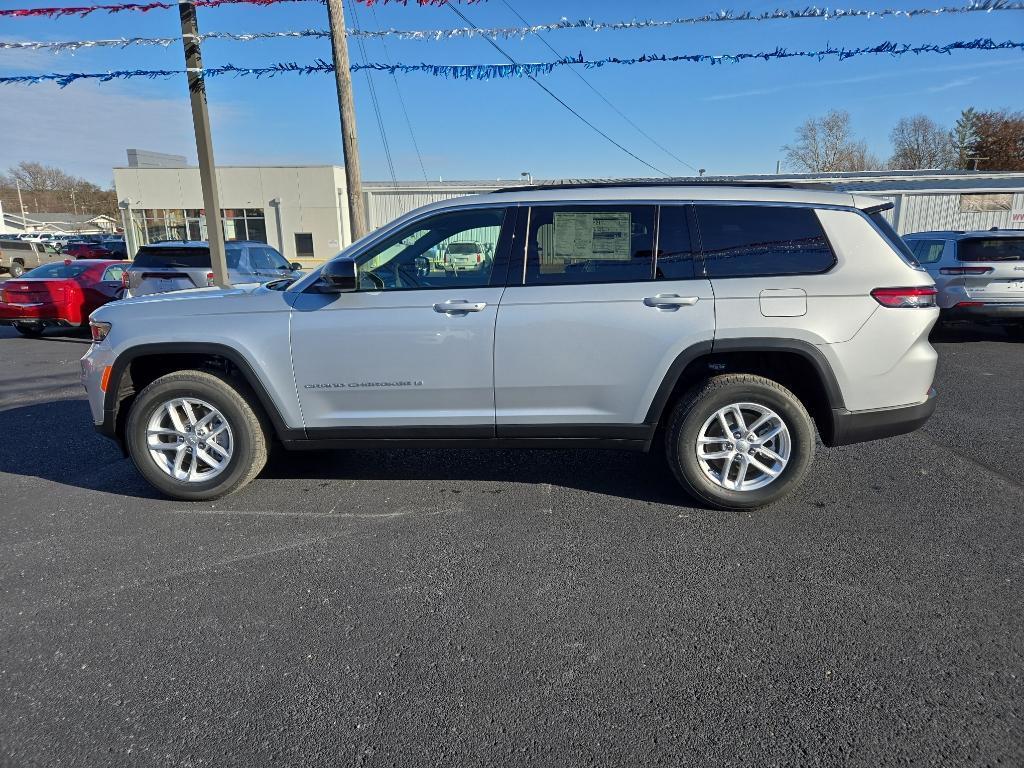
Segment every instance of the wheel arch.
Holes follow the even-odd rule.
[[[220,371],[237,378],[255,394],[260,407],[269,420],[278,438],[283,440],[296,437],[294,433],[304,434],[304,430],[290,428],[286,425],[280,408],[250,361],[238,350],[225,345],[209,342],[161,342],[130,347],[119,354],[112,365],[107,388],[104,395],[104,421],[101,432],[117,440],[123,447],[124,429],[130,404],[138,392],[155,379],[176,370],[191,369]]]
[[[699,381],[721,373],[747,373],[763,375],[787,387],[801,400],[813,417],[823,442],[831,444],[835,434],[835,410],[845,408],[841,390],[831,365],[823,353],[810,343],[799,339],[765,338],[734,338],[699,343],[684,350],[670,366],[648,410],[645,423],[659,428],[678,399]]]

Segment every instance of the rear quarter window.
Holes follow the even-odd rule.
[[[810,274],[822,273],[832,268],[836,260],[815,212],[812,208],[759,205],[696,205],[700,239],[708,277],[718,278]]]

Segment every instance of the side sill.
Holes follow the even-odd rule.
[[[645,452],[650,448],[650,440],[599,438],[430,438],[315,438],[282,441],[282,445],[289,450],[308,450],[422,448],[522,449],[606,449]]]

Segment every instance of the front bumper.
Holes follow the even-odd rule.
[[[874,410],[851,412],[843,408],[833,409],[832,414],[833,428],[832,439],[827,443],[831,446],[847,445],[881,439],[908,433],[916,430],[925,424],[935,411],[937,391],[931,389],[926,400],[918,404]]]

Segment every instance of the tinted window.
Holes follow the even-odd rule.
[[[134,262],[135,267],[156,268],[211,268],[210,252],[208,248],[202,247],[177,248],[171,247],[156,247],[142,246],[136,255]],[[229,262],[232,254],[229,248]],[[238,251],[234,250],[236,261]]]
[[[917,266],[916,258],[904,240],[898,234],[884,217],[881,211],[875,211],[869,214],[870,218],[878,228],[889,243],[907,262],[914,266]]]
[[[676,280],[692,279],[695,275],[694,258],[688,219],[687,206],[662,206],[660,210],[658,238],[658,249],[656,273],[657,279]]]
[[[814,210],[807,208],[772,206],[724,205],[698,205],[697,210],[700,235],[707,271],[710,277],[728,277],[812,274],[827,271],[834,263],[834,257]]]
[[[655,210],[653,206],[620,206],[608,207],[578,206],[566,207],[542,206],[531,209],[527,249],[526,284],[557,284],[650,281],[653,275],[653,238]]]
[[[255,270],[287,270],[291,267],[280,254],[274,249],[267,247],[249,247],[249,254],[250,262]]]
[[[400,290],[457,287],[463,288],[484,287],[490,285],[494,259],[451,259],[450,245],[457,242],[478,244],[489,252],[496,252],[505,216],[505,209],[477,209],[440,214],[411,224],[388,237],[358,256],[361,290]]]
[[[959,241],[957,248],[957,257],[962,261],[984,262],[989,261],[1019,261],[1024,260],[1024,238],[1017,238],[1003,237],[1001,238],[989,238],[967,239]]]
[[[940,240],[915,240],[906,242],[910,247],[918,264],[930,264],[940,261],[943,253],[945,242]]]
[[[23,278],[48,278],[52,279],[61,278],[72,278],[80,276],[88,270],[91,265],[78,263],[67,264],[61,263],[53,263],[38,267],[23,274]]]

